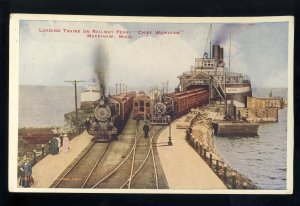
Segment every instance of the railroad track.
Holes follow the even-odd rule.
[[[111,144],[111,142],[98,144],[94,142],[89,145],[89,146],[76,162],[70,167],[68,169],[64,174],[63,176],[59,177],[55,184],[54,183],[53,188],[63,188],[67,187],[72,188],[79,188],[83,186],[81,185],[84,185],[99,163],[104,156],[107,150]]]
[[[143,134],[136,135],[134,144],[129,152],[121,163],[117,165],[114,169],[109,172],[103,177],[95,184],[90,188],[150,188],[157,189],[159,188],[157,171],[156,167],[155,158],[153,151],[152,142],[154,137],[164,128],[155,126],[150,128],[151,138],[140,138]],[[146,171],[142,173],[141,172],[143,169]],[[148,158],[151,156],[153,158]]]

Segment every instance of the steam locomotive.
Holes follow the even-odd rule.
[[[136,94],[135,92],[130,92],[128,93],[124,93],[116,95],[108,95],[108,97],[102,95],[99,100],[96,101],[94,107],[94,116],[92,120],[92,125],[90,130],[90,134],[94,136],[94,141],[99,142],[111,141],[116,138],[117,134],[121,132],[132,110],[133,104],[133,100]]]
[[[198,107],[208,103],[209,99],[208,92],[205,88],[198,88],[197,89],[193,89],[181,92],[175,92],[158,96],[154,101],[153,112],[150,120],[151,124],[166,125],[172,119],[177,118],[189,112],[189,109]]]

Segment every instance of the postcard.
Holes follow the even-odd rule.
[[[121,193],[243,194],[293,194],[293,154],[294,140],[293,99],[293,66],[294,18],[289,16],[267,17],[148,17],[11,14],[10,21],[9,96],[9,192]]]

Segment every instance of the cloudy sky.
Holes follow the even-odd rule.
[[[150,87],[154,85],[160,85],[168,80],[171,88],[176,87],[179,82],[177,76],[190,69],[196,57],[202,57],[204,52],[210,24],[140,23],[109,23],[87,22],[39,21],[20,21],[20,85],[66,85],[65,80],[81,80],[90,81],[96,77],[95,68],[105,68],[106,85],[112,87],[121,80],[130,87]],[[237,24],[213,24],[212,43],[220,43],[224,48],[225,63],[228,67],[229,39],[230,32],[232,37],[231,46],[231,71],[247,74],[251,79],[253,87],[287,87],[288,51],[288,22],[275,23]],[[88,38],[84,30],[94,30],[101,31],[114,31],[114,38]],[[131,39],[118,38],[117,30],[130,32]],[[177,32],[180,34],[158,35],[152,33],[156,31],[166,31]],[[80,30],[80,33],[66,33],[62,29]],[[61,32],[40,32],[48,29],[59,29]]]

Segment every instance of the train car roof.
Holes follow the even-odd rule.
[[[149,99],[151,98],[147,95],[146,94],[145,92],[141,91],[135,96],[134,100],[135,98],[135,100],[138,99]]]
[[[206,89],[202,88],[196,88],[198,89],[194,89],[181,92],[174,92],[166,95],[174,99],[180,99],[188,97],[186,96],[191,96],[195,94],[196,93],[204,91],[208,91]]]
[[[129,92],[127,93],[122,93],[115,95],[113,95],[109,96],[113,99],[114,99],[119,102],[124,102],[131,98],[135,97],[136,93],[134,92]]]

